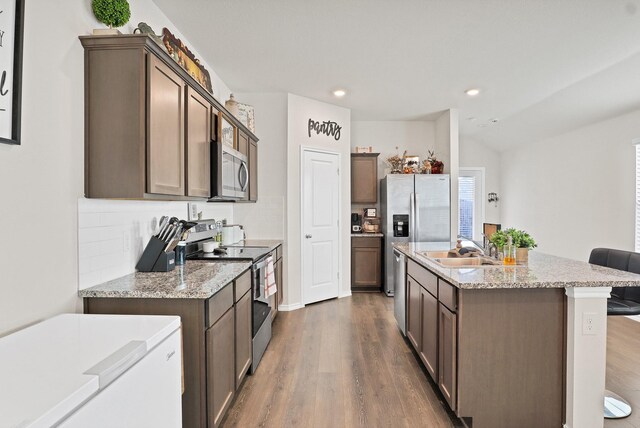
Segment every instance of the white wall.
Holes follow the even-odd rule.
[[[22,103],[22,145],[15,147],[0,145],[0,218],[6,226],[3,236],[6,247],[0,262],[2,277],[0,284],[0,335],[61,312],[78,311],[81,307],[77,294],[78,284],[78,198],[83,195],[84,83],[83,49],[77,37],[101,26],[92,15],[89,1],[62,0],[58,1],[30,0],[26,2],[25,19]],[[177,30],[151,0],[131,1],[132,19],[121,31],[129,33],[141,21],[148,22],[159,34],[164,26]],[[227,98],[229,90],[209,67],[216,97],[223,101]],[[176,35],[186,41],[176,30]]]
[[[444,163],[444,173],[450,175],[451,201],[450,236],[452,241],[456,239],[458,234],[458,223],[459,219],[458,200],[459,153],[459,132],[458,111],[454,109],[449,109],[442,113],[435,121],[435,156]]]
[[[501,167],[500,160],[500,153],[490,148],[484,144],[474,139],[461,136],[459,149],[460,161],[460,168],[471,167],[485,167],[485,190],[483,196],[485,204],[485,222],[494,223],[500,223],[500,211],[501,201],[496,204],[487,202],[488,193],[495,192],[502,198],[500,183],[500,171]]]
[[[78,202],[78,225],[79,289],[84,289],[135,272],[135,267],[151,236],[157,232],[157,227],[161,216],[165,215],[185,219],[189,218],[187,202],[133,201],[90,199],[80,198]],[[204,219],[227,220],[229,224],[234,223],[233,204],[197,202],[198,210],[202,212]]]
[[[285,297],[287,306],[294,307],[302,303],[302,298],[300,284],[302,284],[301,261],[301,215],[300,186],[301,182],[300,167],[301,147],[311,147],[331,150],[341,154],[341,253],[341,283],[340,296],[350,295],[350,141],[350,110],[296,95],[288,94],[288,142],[287,165],[287,229],[286,238],[288,245],[288,273],[289,293]],[[308,120],[310,119],[326,121],[330,120],[342,125],[341,138],[336,142],[333,137],[313,134],[309,137],[307,131]]]
[[[501,207],[502,226],[512,226],[527,229],[538,242],[540,251],[586,261],[592,248],[600,246],[634,250],[635,204],[635,150],[631,143],[632,139],[640,137],[640,110],[598,123],[503,153],[501,160]]]
[[[239,203],[234,206],[234,218],[236,223],[244,224],[248,239],[285,239],[286,211],[287,166],[287,111],[288,99],[286,93],[253,93],[251,94],[235,94],[235,98],[240,102],[252,105],[255,109],[256,115],[256,136],[260,139],[258,143],[258,187],[259,195],[257,203]]]
[[[435,123],[428,121],[352,121],[351,148],[354,153],[356,147],[372,147],[373,152],[379,152],[378,165],[378,175],[380,179],[386,176],[391,169],[385,159],[397,154],[401,156],[406,149],[408,155],[420,156],[421,160],[427,158],[429,150],[433,150],[435,142]]]

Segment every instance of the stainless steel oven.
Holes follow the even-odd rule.
[[[252,319],[253,337],[253,360],[251,369],[251,373],[255,372],[262,357],[269,343],[271,336],[271,326],[272,322],[271,313],[273,299],[265,298],[266,269],[267,267],[267,256],[253,262],[252,271],[253,276],[252,281],[253,315]]]
[[[245,199],[248,194],[249,172],[247,164],[248,160],[247,156],[219,142],[211,142],[211,200],[234,200]]]

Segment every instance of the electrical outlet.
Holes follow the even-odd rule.
[[[190,221],[197,220],[198,218],[198,214],[199,210],[198,209],[198,205],[195,203],[192,202],[188,204],[189,206],[189,216],[188,216]]]
[[[583,312],[583,322],[582,331],[583,335],[597,335],[598,331],[595,319],[598,313],[592,312]]]

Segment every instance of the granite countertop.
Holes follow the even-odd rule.
[[[636,274],[542,253],[535,251],[530,251],[528,265],[516,266],[486,266],[470,268],[446,268],[438,265],[419,254],[424,251],[439,251],[448,250],[455,247],[455,243],[448,243],[396,243],[392,246],[402,252],[410,258],[460,289],[532,288],[598,287],[640,286],[640,275]],[[467,241],[463,246],[472,245]]]
[[[355,237],[374,238],[380,238],[385,236],[381,233],[365,232],[361,232],[363,233],[353,233],[352,232],[351,237]]]
[[[229,261],[219,262],[188,260],[184,266],[179,266],[169,272],[137,272],[78,292],[79,297],[88,298],[92,297],[105,298],[165,298],[188,299],[206,299],[210,298],[245,271],[251,267],[251,262],[233,262]]]
[[[267,240],[257,239],[253,240],[243,240],[238,242],[234,244],[228,245],[228,247],[262,247],[269,248],[269,251],[273,251],[277,247],[283,244],[283,240]]]

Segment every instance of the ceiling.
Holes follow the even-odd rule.
[[[289,92],[351,108],[353,120],[430,120],[437,112],[450,108],[459,108],[461,135],[475,138],[499,150],[530,142],[640,107],[640,0],[322,0],[154,0],[216,72],[234,92]],[[473,99],[463,92],[471,87],[483,91]],[[338,88],[346,89],[347,95],[340,100],[331,93]]]

